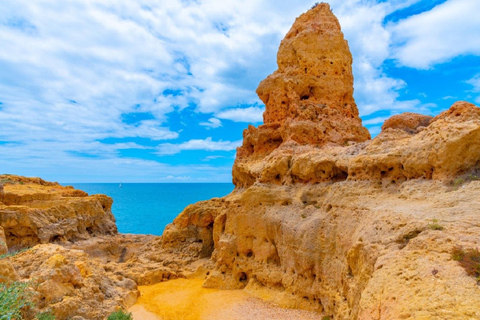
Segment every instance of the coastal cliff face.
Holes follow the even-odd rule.
[[[38,178],[28,178],[11,175],[0,175],[0,181],[3,186],[3,190],[0,194],[0,227],[3,231],[7,247],[17,250],[42,243],[58,242],[85,239],[98,235],[113,234],[117,233],[114,217],[111,212],[112,199],[104,195],[95,195],[91,196],[80,190],[76,190],[71,187],[64,187],[56,183],[48,182]]]
[[[126,309],[134,304],[139,296],[137,285],[146,285],[185,276],[189,271],[188,264],[195,261],[195,257],[178,255],[172,256],[163,253],[160,237],[144,235],[118,235],[114,217],[111,211],[112,199],[104,195],[89,195],[83,191],[35,178],[29,178],[10,175],[0,175],[0,283],[15,281],[27,282],[31,291],[31,301],[35,307],[24,309],[24,319],[34,319],[38,312],[48,311],[55,315],[57,320],[72,319],[105,319],[110,313],[119,309]]]
[[[211,258],[214,268],[203,286],[229,289],[240,288],[288,307],[314,310],[337,319],[419,319],[480,318],[480,293],[477,280],[452,258],[454,251],[474,249],[480,245],[480,227],[478,223],[480,180],[480,108],[466,102],[457,102],[448,110],[433,118],[411,113],[395,116],[385,122],[381,133],[372,140],[361,122],[352,94],[351,56],[337,21],[327,4],[320,4],[298,18],[281,44],[278,55],[279,69],[261,83],[256,92],[265,103],[264,126],[247,128],[233,168],[233,180],[237,188],[227,197],[197,203],[186,208],[163,233],[163,247],[167,252]]]

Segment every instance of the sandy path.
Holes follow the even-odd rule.
[[[137,303],[129,311],[133,313],[134,320],[249,320],[256,319],[281,320],[299,320],[322,319],[319,314],[300,310],[284,309],[277,307],[250,296],[242,290],[222,290],[201,288],[204,281],[201,277],[200,279],[176,279],[150,286],[140,286],[141,296]]]

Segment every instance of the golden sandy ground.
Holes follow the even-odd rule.
[[[177,279],[149,286],[139,286],[141,296],[135,305],[129,310],[133,315],[134,320],[221,320],[284,319],[306,320],[311,319],[322,319],[319,314],[300,310],[284,309],[266,303],[259,299],[252,297],[243,290],[223,290],[203,288],[204,278],[194,278],[192,279]]]

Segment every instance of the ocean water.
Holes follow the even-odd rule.
[[[234,188],[233,184],[227,183],[123,183],[120,188],[118,184],[110,183],[75,183],[71,185],[90,194],[105,194],[113,198],[112,212],[115,217],[119,233],[147,234],[160,235],[162,234],[166,225],[172,222],[175,217],[188,205],[202,200],[206,200],[216,197],[221,197],[230,193]]]

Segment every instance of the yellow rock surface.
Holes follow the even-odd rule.
[[[54,182],[48,182],[38,178],[29,178],[12,175],[0,175],[0,183],[3,187],[0,193],[0,239],[2,241],[2,229],[8,247],[14,251],[41,243],[76,241],[76,240],[87,239],[95,235],[113,234],[117,233],[114,216],[111,212],[112,199],[104,195],[96,195],[90,196],[81,190],[77,190],[72,187],[64,187]],[[2,246],[0,241],[0,251]]]

